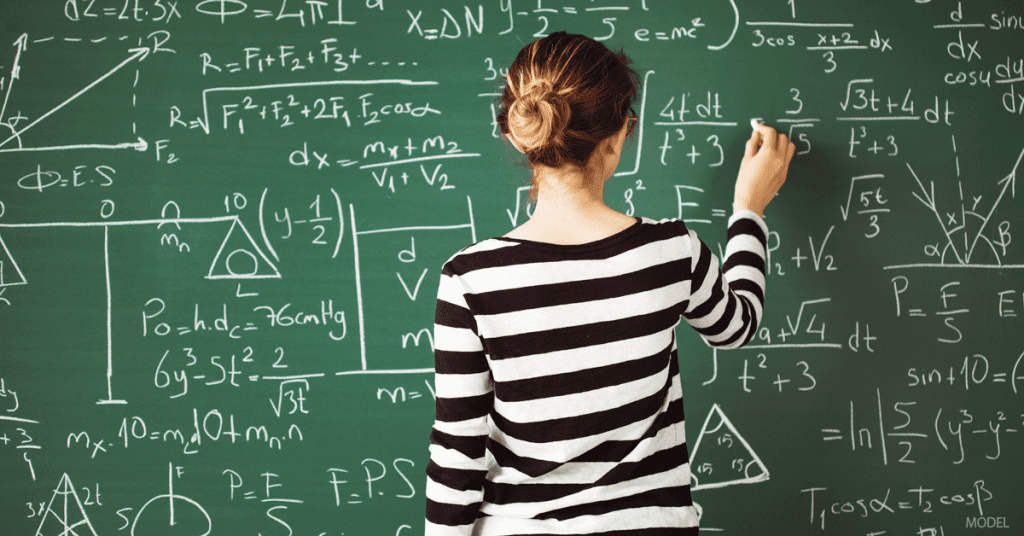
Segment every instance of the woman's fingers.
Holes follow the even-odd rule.
[[[762,134],[757,130],[753,130],[751,136],[746,143],[745,149],[744,160],[749,159],[754,157],[762,143]]]
[[[784,154],[788,151],[788,147],[790,143],[788,136],[785,134],[778,134],[777,139],[777,148],[779,152]]]
[[[761,145],[764,146],[773,148],[777,147],[777,133],[775,129],[762,123],[758,125],[757,132],[761,134],[762,141]]]
[[[734,196],[734,209],[747,208],[759,214],[763,214],[764,207],[772,200],[786,179],[790,161],[795,153],[795,146],[786,134],[778,132],[773,128],[763,124],[756,124],[747,143],[737,178]]]

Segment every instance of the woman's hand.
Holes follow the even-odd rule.
[[[760,216],[785,181],[789,165],[795,151],[795,146],[785,134],[777,133],[775,129],[760,123],[746,143],[745,152],[740,167],[735,187],[734,202],[734,211],[745,209],[751,210]]]

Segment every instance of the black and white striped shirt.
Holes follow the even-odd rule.
[[[724,266],[682,221],[640,219],[628,229],[599,241],[578,245],[556,245],[502,237],[482,241],[457,253],[443,266],[435,322],[436,412],[427,471],[426,535],[592,534],[623,530],[633,534],[697,534],[698,518],[689,495],[690,473],[674,327],[684,318],[712,347],[739,347],[752,339],[762,316],[767,229],[762,219],[750,211],[739,211],[730,218]]]

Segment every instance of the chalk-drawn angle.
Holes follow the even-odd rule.
[[[282,278],[275,266],[257,245],[248,231],[240,220],[235,217],[229,230],[215,256],[206,279],[265,279]]]
[[[25,284],[28,283],[3,240],[2,236],[0,236],[0,287]]]
[[[939,200],[935,190],[935,182],[931,180],[928,188],[908,161],[906,165],[919,190],[911,193],[917,200],[934,214],[946,242],[926,246],[925,251],[928,256],[937,258],[940,266],[969,266],[1022,268],[1024,265],[1006,265],[1003,261],[1010,241],[1009,222],[1004,222],[996,229],[993,220],[1008,191],[1011,198],[1015,197],[1015,185],[1018,171],[1024,158],[1023,148],[1008,174],[996,181],[995,185],[999,191],[987,213],[983,214],[977,208],[983,196],[974,197],[971,205],[969,193],[966,199],[961,180],[959,186],[959,210],[950,213],[938,208]],[[988,263],[978,262],[975,256],[977,245],[985,245],[980,249],[992,260]],[[994,239],[985,234],[986,229],[999,236]],[[957,162],[957,177],[960,178],[960,168]],[[947,254],[951,255],[953,259],[947,259]],[[978,229],[972,233],[971,227]]]
[[[694,446],[691,457],[691,490],[718,488],[732,485],[762,482],[769,479],[769,472],[752,448],[726,416],[718,404],[714,404],[705,421]],[[702,444],[706,444],[704,451],[700,450]]]
[[[57,536],[90,534],[98,536],[91,523],[68,475],[64,473],[48,505],[45,513],[36,532],[36,536]]]

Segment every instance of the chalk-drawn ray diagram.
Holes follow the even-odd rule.
[[[739,484],[763,482],[769,479],[769,472],[758,456],[717,404],[713,404],[696,440],[691,456],[691,491],[704,489],[719,488]],[[701,445],[707,445],[702,452]]]
[[[158,229],[169,224],[180,230],[182,225],[196,224],[217,225],[231,224],[214,257],[205,279],[222,280],[280,279],[281,275],[276,266],[257,244],[244,224],[237,215],[202,218],[168,218],[114,221],[82,222],[0,223],[0,231],[34,228],[56,228],[61,230],[83,228],[103,228],[103,244],[102,253],[104,260],[106,301],[107,359],[107,398],[98,400],[98,404],[125,404],[126,400],[113,398],[112,379],[113,375],[112,302],[110,263],[110,228],[134,227],[155,225]],[[14,259],[17,252],[11,253],[0,234],[0,291],[4,290],[4,285],[28,284],[31,278],[25,277]],[[185,250],[182,243],[167,243],[178,246],[178,252]],[[162,238],[161,245],[166,243]]]
[[[144,47],[129,48],[127,57],[115,66],[49,110],[22,126],[22,123],[31,119],[18,113],[8,113],[11,94],[21,77],[21,65],[23,53],[27,50],[29,41],[28,34],[23,34],[14,42],[15,52],[6,89],[3,95],[3,102],[0,106],[0,131],[0,153],[31,151],[54,151],[78,149],[132,149],[145,152],[148,148],[148,143],[140,137],[134,141],[110,144],[89,143],[53,146],[25,146],[22,136],[26,132],[53,115],[136,60],[142,62],[148,55],[151,49]]]
[[[1003,262],[1009,251],[1007,247],[1011,241],[1009,222],[996,223],[992,220],[997,213],[1000,205],[1008,196],[1015,199],[1015,185],[1017,174],[1024,157],[1023,148],[1008,174],[997,180],[995,185],[998,192],[987,213],[980,207],[984,196],[964,192],[963,181],[959,185],[958,201],[954,201],[955,207],[949,212],[950,202],[942,203],[946,208],[939,208],[940,203],[935,190],[935,181],[929,181],[928,188],[908,161],[906,165],[918,188],[911,194],[933,214],[942,232],[940,243],[925,245],[925,253],[936,261],[927,263],[886,267],[887,269],[912,266],[919,267],[1023,268],[1024,264],[1009,264]],[[982,255],[991,261],[977,262]],[[961,174],[957,160],[957,177]],[[995,237],[989,237],[986,233],[994,233]]]

